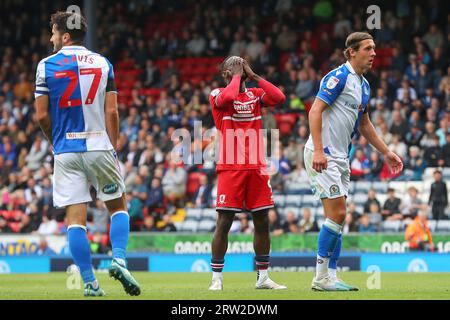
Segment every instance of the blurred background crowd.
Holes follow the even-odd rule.
[[[270,178],[278,207],[270,212],[272,233],[318,231],[322,213],[315,202],[309,202],[311,194],[303,163],[303,149],[308,136],[307,112],[313,101],[321,79],[327,72],[345,62],[342,52],[346,36],[351,32],[366,30],[368,0],[355,3],[345,1],[254,0],[243,3],[231,0],[209,2],[205,0],[169,1],[135,0],[112,2],[99,0],[96,21],[97,50],[113,63],[119,95],[120,137],[117,151],[127,188],[127,196],[133,231],[181,231],[191,209],[215,208],[215,163],[196,164],[188,160],[179,166],[170,160],[170,151],[180,142],[170,139],[174,130],[182,128],[192,132],[195,121],[201,121],[203,131],[215,127],[207,98],[211,90],[224,85],[218,69],[220,63],[227,55],[239,55],[248,60],[255,71],[281,88],[287,98],[285,104],[273,109],[263,109],[263,124],[266,129],[280,129],[278,172]],[[443,9],[445,1],[431,0],[426,2],[398,0],[384,3],[381,9],[381,29],[372,31],[377,47],[374,68],[365,75],[371,85],[370,116],[380,136],[404,160],[405,170],[399,177],[391,175],[381,156],[361,137],[355,136],[350,154],[352,192],[345,232],[380,232],[384,221],[410,221],[422,210],[433,220],[448,219],[448,204],[445,183],[450,174],[450,107],[450,15]],[[65,234],[64,210],[52,208],[52,156],[51,147],[34,120],[33,98],[35,73],[38,62],[52,52],[49,22],[50,14],[71,4],[65,1],[14,1],[0,2],[0,232],[52,234]],[[101,238],[107,233],[109,217],[102,203],[94,200],[89,209],[89,229],[92,237],[106,244]],[[245,214],[237,216],[232,232],[251,232],[252,225]],[[193,150],[206,150],[208,142],[192,143]],[[24,12],[20,9],[25,5],[30,9]]]

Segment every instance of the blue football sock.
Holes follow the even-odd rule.
[[[90,252],[90,248],[88,240],[86,234],[86,227],[79,225],[70,225],[68,228],[68,235],[69,247],[74,261],[80,270],[81,275],[84,283],[91,282],[96,280],[93,272]]]
[[[129,231],[130,227],[129,216],[126,211],[117,211],[111,216],[110,235],[110,239],[112,247],[112,252],[113,258],[121,259],[125,261],[125,257],[127,244],[129,236]]]
[[[334,269],[338,268],[337,267],[337,262],[340,256],[341,249],[342,243],[342,233],[340,233],[338,238],[335,249],[334,250],[329,262],[329,268]]]
[[[323,258],[330,258],[334,251],[339,237],[340,231],[340,225],[327,218],[321,229],[319,234],[318,241],[318,255]]]
[[[318,252],[316,266],[316,279],[321,279],[328,276],[329,270],[328,272],[330,258],[334,252],[339,236],[341,230],[341,226],[332,220],[327,218],[321,228],[318,239]]]

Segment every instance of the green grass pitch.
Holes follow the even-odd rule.
[[[97,273],[97,278],[108,296],[99,298],[87,298],[91,299],[145,299],[168,300],[226,300],[230,299],[243,300],[258,300],[271,299],[278,300],[329,299],[379,299],[450,299],[450,273],[381,273],[381,288],[377,290],[369,290],[366,284],[370,275],[362,272],[348,272],[340,274],[346,282],[356,285],[360,288],[360,292],[314,292],[309,288],[313,274],[309,272],[271,272],[271,279],[288,286],[287,290],[254,290],[256,273],[224,273],[224,290],[220,292],[211,292],[207,290],[210,283],[210,273],[161,273],[135,272],[134,275],[141,285],[143,293],[138,297],[131,297],[125,294],[119,282],[113,280],[104,273]],[[82,290],[68,290],[66,283],[69,275],[65,273],[50,273],[48,274],[26,274],[0,275],[0,299],[43,299],[47,300],[66,299],[84,299]]]

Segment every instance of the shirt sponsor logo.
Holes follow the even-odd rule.
[[[118,184],[116,183],[112,183],[105,185],[102,189],[103,193],[107,194],[111,194],[115,193],[118,189]]]
[[[67,132],[66,135],[66,139],[70,140],[77,139],[83,139],[96,137],[100,137],[104,136],[105,132],[103,131],[93,131],[89,132]]]

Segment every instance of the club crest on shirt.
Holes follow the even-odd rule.
[[[252,91],[247,91],[246,94],[248,97],[252,99],[253,97],[254,99],[254,95]]]
[[[326,87],[329,89],[331,89],[335,88],[337,84],[338,84],[340,80],[336,77],[335,76],[331,76],[328,80],[326,84]]]

